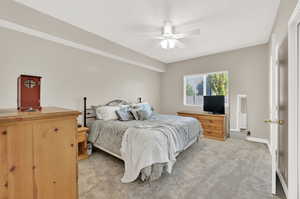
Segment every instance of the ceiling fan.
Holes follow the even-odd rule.
[[[162,29],[161,35],[160,35],[154,38],[161,40],[160,41],[160,46],[162,49],[166,49],[183,48],[185,47],[184,43],[182,41],[184,38],[192,36],[199,36],[200,34],[200,30],[198,29],[193,29],[195,30],[179,33],[177,33],[175,27],[171,22],[172,21],[166,21],[163,26]]]

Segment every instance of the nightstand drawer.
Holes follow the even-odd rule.
[[[87,137],[87,134],[84,132],[80,133],[78,135],[78,142],[82,142],[86,141]]]
[[[88,159],[86,158],[88,158],[87,147],[88,139],[87,141],[88,137],[88,133],[89,129],[85,127],[81,127],[76,131],[78,131],[77,135],[78,151],[78,160]]]

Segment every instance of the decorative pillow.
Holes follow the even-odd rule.
[[[153,112],[149,113],[150,112],[143,109],[139,109],[138,111],[137,109],[137,113],[139,120],[146,120],[150,119],[150,118],[152,114],[152,113]]]
[[[117,113],[116,115],[116,111],[120,109],[122,107],[116,106],[101,106],[96,109],[96,113],[97,119],[101,119],[100,118],[106,121],[111,120],[117,120],[118,118]]]
[[[123,107],[118,110],[116,110],[116,113],[118,117],[118,120],[122,121],[126,121],[133,120],[134,118],[134,117],[130,110],[129,106],[127,107]]]
[[[132,114],[135,120],[139,120],[139,118],[138,111],[142,109],[131,109],[130,111]]]
[[[99,117],[98,116],[96,113],[97,108],[101,107],[102,106],[104,105],[96,105],[98,106],[92,105],[91,108],[93,111],[93,116],[96,116],[97,119],[101,119],[103,118],[99,118],[101,116],[99,114]]]
[[[147,115],[151,116],[153,112],[153,110],[150,104],[146,102],[142,103],[140,103],[133,105],[133,108],[136,109],[141,109],[147,112]]]

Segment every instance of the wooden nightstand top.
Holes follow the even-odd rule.
[[[78,133],[84,132],[88,133],[89,129],[90,128],[84,127],[79,127],[78,129]]]

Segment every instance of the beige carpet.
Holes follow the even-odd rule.
[[[124,171],[123,162],[101,151],[97,151],[87,160],[80,161],[79,166],[79,188],[80,199],[271,199],[271,158],[267,148],[265,145],[245,141],[237,139],[229,139],[225,142],[213,141],[215,140],[202,139],[200,142],[195,144],[186,151],[179,155],[172,174],[166,174],[158,180],[150,183],[138,181],[128,184],[122,184],[120,180]]]

